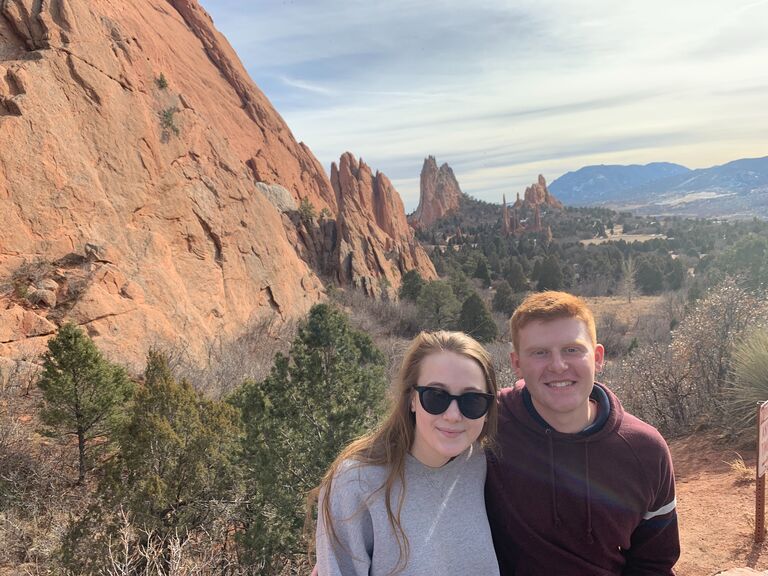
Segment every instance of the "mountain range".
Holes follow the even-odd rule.
[[[678,164],[659,162],[643,165],[599,165],[587,166],[559,177],[550,184],[550,191],[567,205],[582,206],[603,206],[645,214],[732,218],[768,217],[768,156],[759,158],[740,159],[713,167],[693,170]]]

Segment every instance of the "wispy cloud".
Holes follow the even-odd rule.
[[[734,10],[735,15],[740,16],[744,13],[755,8],[768,5],[768,0],[759,0],[754,2],[753,2],[737,7],[735,11]]]
[[[763,111],[768,89],[768,74],[760,64],[768,60],[768,40],[762,22],[768,21],[768,0],[711,0],[658,0],[616,4],[614,0],[573,1],[495,0],[390,0],[386,2],[318,0],[201,0],[220,30],[228,37],[255,80],[301,140],[305,141],[326,167],[348,149],[391,177],[410,210],[418,200],[418,174],[425,155],[432,154],[452,165],[464,190],[494,202],[499,191],[530,184],[540,171],[551,180],[566,171],[597,163],[643,163],[662,159],[700,168],[743,156],[764,156],[768,117]]]
[[[281,81],[288,86],[296,88],[315,94],[332,95],[336,94],[336,91],[330,89],[320,85],[297,79],[290,78],[286,76],[279,76]]]

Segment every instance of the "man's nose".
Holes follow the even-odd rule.
[[[554,371],[559,372],[565,371],[568,367],[563,356],[558,352],[556,352],[551,355],[550,370]]]

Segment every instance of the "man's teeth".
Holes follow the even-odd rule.
[[[557,388],[569,386],[574,382],[571,381],[561,381],[557,382],[551,382],[546,385],[548,386]]]

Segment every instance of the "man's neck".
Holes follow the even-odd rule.
[[[590,435],[603,427],[611,412],[609,399],[603,389],[596,383],[588,400],[588,405],[584,406],[584,412],[576,412],[576,418],[557,418],[558,414],[548,414],[546,419],[534,404],[532,396],[527,389],[523,386],[523,398],[526,408],[534,419],[540,423],[543,428],[549,428],[564,433],[571,433]]]
[[[548,415],[545,419],[548,424],[557,432],[571,434],[579,433],[591,425],[596,420],[598,409],[597,403],[590,399],[582,410],[561,417],[557,414]],[[542,411],[536,405],[536,401],[532,399],[534,407],[541,416]]]

